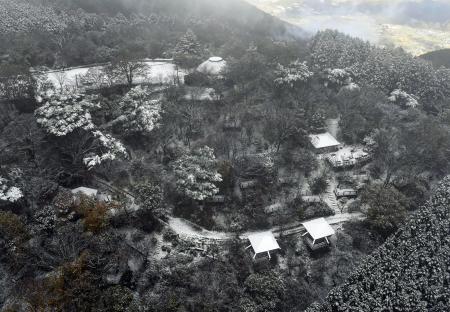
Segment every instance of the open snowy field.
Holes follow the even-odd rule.
[[[104,67],[105,66],[99,65],[69,68],[64,70],[54,70],[44,73],[40,80],[44,82],[46,78],[57,90],[62,88],[66,89],[75,90],[86,86],[84,82],[87,75],[98,75],[99,80],[95,81],[98,83],[102,80],[106,80],[106,76],[102,76],[101,72]],[[178,74],[178,76],[181,82],[183,82],[186,71],[179,69],[177,73],[177,67],[170,59],[153,60],[147,59],[142,62],[148,66],[144,74],[136,75],[133,82],[137,84],[145,83],[154,84],[173,84]]]

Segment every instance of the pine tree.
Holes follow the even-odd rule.
[[[174,56],[175,63],[183,67],[190,68],[194,68],[200,63],[201,59],[202,52],[202,48],[194,32],[189,28],[186,33],[180,38],[174,50],[173,56]]]

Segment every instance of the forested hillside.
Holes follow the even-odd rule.
[[[343,285],[332,290],[323,304],[309,308],[307,312],[330,311],[446,311],[450,305],[450,177],[441,182],[431,198],[413,217],[372,254],[365,259],[363,264],[359,266]]]
[[[243,42],[256,41],[268,41],[269,46],[272,38],[288,36],[287,25],[241,1],[223,1],[213,2],[205,0],[185,1],[142,1],[138,0],[118,1],[108,1],[107,5],[102,1],[66,1],[62,0],[46,1],[42,0],[24,1],[0,0],[0,40],[9,44],[0,46],[0,53],[9,63],[36,66],[41,65],[61,67],[109,61],[125,50],[137,57],[172,57],[170,51],[175,46],[177,38],[189,28],[193,29],[199,38],[211,53],[219,53],[224,56],[242,53],[238,47]],[[232,14],[235,9],[240,14]]]

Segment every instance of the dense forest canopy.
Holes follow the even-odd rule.
[[[429,201],[404,225],[360,265],[344,284],[332,290],[323,305],[318,305],[307,310],[311,312],[318,311],[353,311],[357,310],[422,311],[446,311],[450,305],[450,239],[450,179],[448,178],[441,182]]]

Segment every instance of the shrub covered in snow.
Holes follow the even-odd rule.
[[[325,86],[329,85],[327,84],[332,84],[338,86],[342,86],[350,84],[352,80],[350,74],[347,70],[343,69],[335,68],[337,69],[328,69],[324,70]]]
[[[6,179],[0,176],[0,200],[5,201],[11,202],[13,203],[17,201],[24,196],[20,188],[11,185],[11,183]]]

